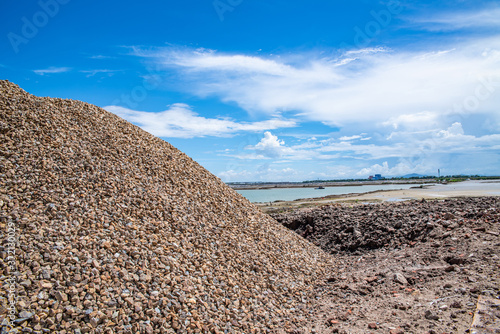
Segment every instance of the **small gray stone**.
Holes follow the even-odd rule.
[[[439,320],[439,317],[431,311],[429,310],[428,309],[425,313],[425,318],[429,320]]]
[[[394,281],[402,285],[407,285],[408,283],[407,279],[402,275],[404,274],[399,273],[395,273],[393,277]]]
[[[20,312],[19,315],[20,318],[28,318],[28,319],[32,317],[35,314],[24,310]]]

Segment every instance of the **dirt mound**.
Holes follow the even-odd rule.
[[[403,245],[427,241],[438,235],[444,235],[451,225],[457,226],[467,220],[472,220],[497,214],[488,210],[499,200],[495,198],[484,199],[472,198],[465,198],[460,200],[428,201],[370,204],[349,206],[343,205],[324,206],[320,208],[300,210],[290,213],[271,214],[271,216],[288,228],[295,231],[299,234],[330,253],[363,251],[385,247],[394,248]]]
[[[489,310],[478,308],[481,303],[498,303],[500,296],[500,238],[500,197],[451,199],[440,201],[415,201],[366,205],[340,205],[276,216],[280,220],[326,250],[335,254],[336,264],[326,282],[317,289],[318,302],[311,318],[310,331],[313,327],[316,333],[447,333],[464,333],[469,331],[475,314],[475,319],[482,317],[479,326],[488,327],[493,334],[499,315],[498,306],[491,306]]]
[[[58,333],[112,333],[267,332],[277,328],[285,328],[304,319],[313,282],[320,277],[329,258],[319,249],[278,224],[187,156],[166,142],[100,108],[80,101],[34,97],[8,81],[0,81],[0,222],[1,226],[0,269],[0,320],[6,329],[11,315],[15,325],[28,331]]]

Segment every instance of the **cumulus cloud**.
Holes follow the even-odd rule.
[[[160,137],[183,138],[203,137],[205,136],[226,137],[244,131],[256,132],[280,128],[294,127],[298,124],[293,120],[278,118],[272,118],[267,120],[255,122],[236,122],[230,119],[216,118],[208,118],[201,116],[196,113],[186,104],[178,103],[170,106],[167,110],[159,112],[149,112],[133,110],[119,106],[106,106],[105,109],[139,126],[152,134]]]
[[[438,136],[444,138],[454,137],[458,136],[462,136],[464,135],[464,131],[461,123],[457,122],[454,122],[447,130],[443,130],[438,133]]]
[[[302,161],[315,159],[322,160],[332,159],[339,156],[335,155],[321,153],[314,148],[322,147],[320,143],[296,144],[298,145],[287,146],[284,140],[280,139],[268,131],[266,131],[263,138],[255,145],[247,145],[244,150],[254,151],[254,153],[248,154],[235,154],[233,155],[229,154],[226,156],[230,156],[245,160],[274,159],[274,162],[278,162],[276,159],[284,158],[278,163],[293,161]]]
[[[444,128],[436,128],[425,131],[396,131],[389,136],[376,142],[362,140],[366,134],[347,136],[336,138],[310,140],[306,142],[292,145],[286,145],[285,141],[270,132],[265,132],[264,136],[256,145],[248,145],[244,148],[247,153],[235,152],[225,152],[221,155],[249,161],[256,160],[270,160],[274,163],[286,163],[296,161],[331,161],[335,163],[344,161],[381,161],[389,159],[405,162],[411,161],[411,168],[404,164],[400,164],[398,169],[391,169],[392,175],[398,170],[408,173],[418,172],[415,166],[421,169],[426,163],[430,165],[435,156],[450,154],[476,154],[480,152],[490,152],[497,155],[500,149],[500,134],[482,135],[477,136],[466,134],[461,123],[455,122]],[[350,171],[356,174],[360,169]],[[375,168],[380,163],[374,163]]]
[[[434,175],[436,170],[439,166],[438,160],[434,161],[427,161],[423,163],[420,161],[403,160],[391,166],[388,161],[384,161],[381,163],[374,164],[368,167],[363,168],[354,172],[354,176],[355,175],[360,178],[365,178],[371,175],[377,174],[381,174],[385,176],[401,176],[409,174],[416,173],[426,175]]]
[[[468,135],[460,122],[455,122],[443,128],[437,128],[422,132],[414,132],[404,131],[394,132],[392,137],[375,143],[368,143],[361,141],[340,141],[342,137],[308,141],[307,144],[286,145],[285,141],[269,132],[256,144],[247,146],[245,150],[254,152],[237,156],[244,161],[239,169],[232,169],[220,175],[226,180],[259,180],[263,181],[284,180],[294,180],[298,181],[307,179],[364,178],[374,174],[382,174],[386,176],[399,176],[414,173],[426,175],[435,175],[438,168],[442,169],[445,165],[448,173],[476,173],[480,170],[494,174],[500,158],[500,134],[484,135]],[[313,169],[304,170],[300,173],[285,174],[276,166],[284,164],[292,164],[297,160],[302,162],[309,161]],[[248,169],[248,164],[265,163],[265,171]]]
[[[279,140],[277,136],[272,135],[270,132],[266,131],[264,134],[264,138],[257,144],[254,146],[249,146],[248,149],[254,150],[262,155],[266,157],[275,158],[283,157],[282,156],[287,153],[291,153],[291,149],[285,146],[285,142],[283,140]]]
[[[500,134],[481,135],[477,136],[466,134],[461,123],[455,122],[444,129],[436,128],[425,131],[403,131],[393,132],[384,140],[376,143],[360,144],[351,142],[331,140],[322,141],[322,146],[316,150],[323,152],[341,153],[345,156],[360,157],[372,160],[392,158],[412,158],[419,157],[423,159],[436,154],[457,153],[468,154],[472,154],[479,151],[489,151],[497,155],[500,148]]]

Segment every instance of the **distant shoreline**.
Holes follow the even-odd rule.
[[[370,180],[362,181],[353,181],[311,182],[294,182],[272,183],[236,184],[227,184],[230,188],[237,190],[271,189],[276,188],[313,188],[321,186],[324,187],[343,187],[350,186],[373,185],[406,184],[418,184],[439,183],[439,181],[435,179],[410,179],[406,180],[382,180],[368,181]]]
[[[431,185],[401,190],[380,190],[357,194],[332,195],[313,198],[308,198],[291,201],[278,201],[270,203],[253,203],[265,212],[273,212],[288,211],[300,208],[311,207],[339,203],[367,203],[392,202],[423,199],[427,200],[453,198],[468,197],[500,196],[500,180],[473,180],[469,181],[456,182],[445,184],[436,183]]]

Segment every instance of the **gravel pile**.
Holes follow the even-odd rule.
[[[298,210],[291,213],[280,213],[271,215],[276,220],[326,251],[333,254],[342,252],[362,254],[362,251],[383,248],[396,248],[405,245],[445,238],[450,234],[452,229],[478,219],[485,219],[496,222],[500,219],[498,211],[499,201],[498,197],[451,199],[440,201],[414,201],[394,203],[367,204],[350,206],[346,205],[324,206],[320,208]]]
[[[291,328],[305,320],[312,298],[313,283],[323,275],[331,260],[321,250],[274,221],[187,156],[166,142],[98,107],[78,101],[32,96],[8,81],[0,81],[0,320],[6,330],[9,317],[10,282],[15,281],[17,302],[13,322],[21,332],[44,333],[259,333]],[[10,259],[7,229],[15,227],[15,265]]]

